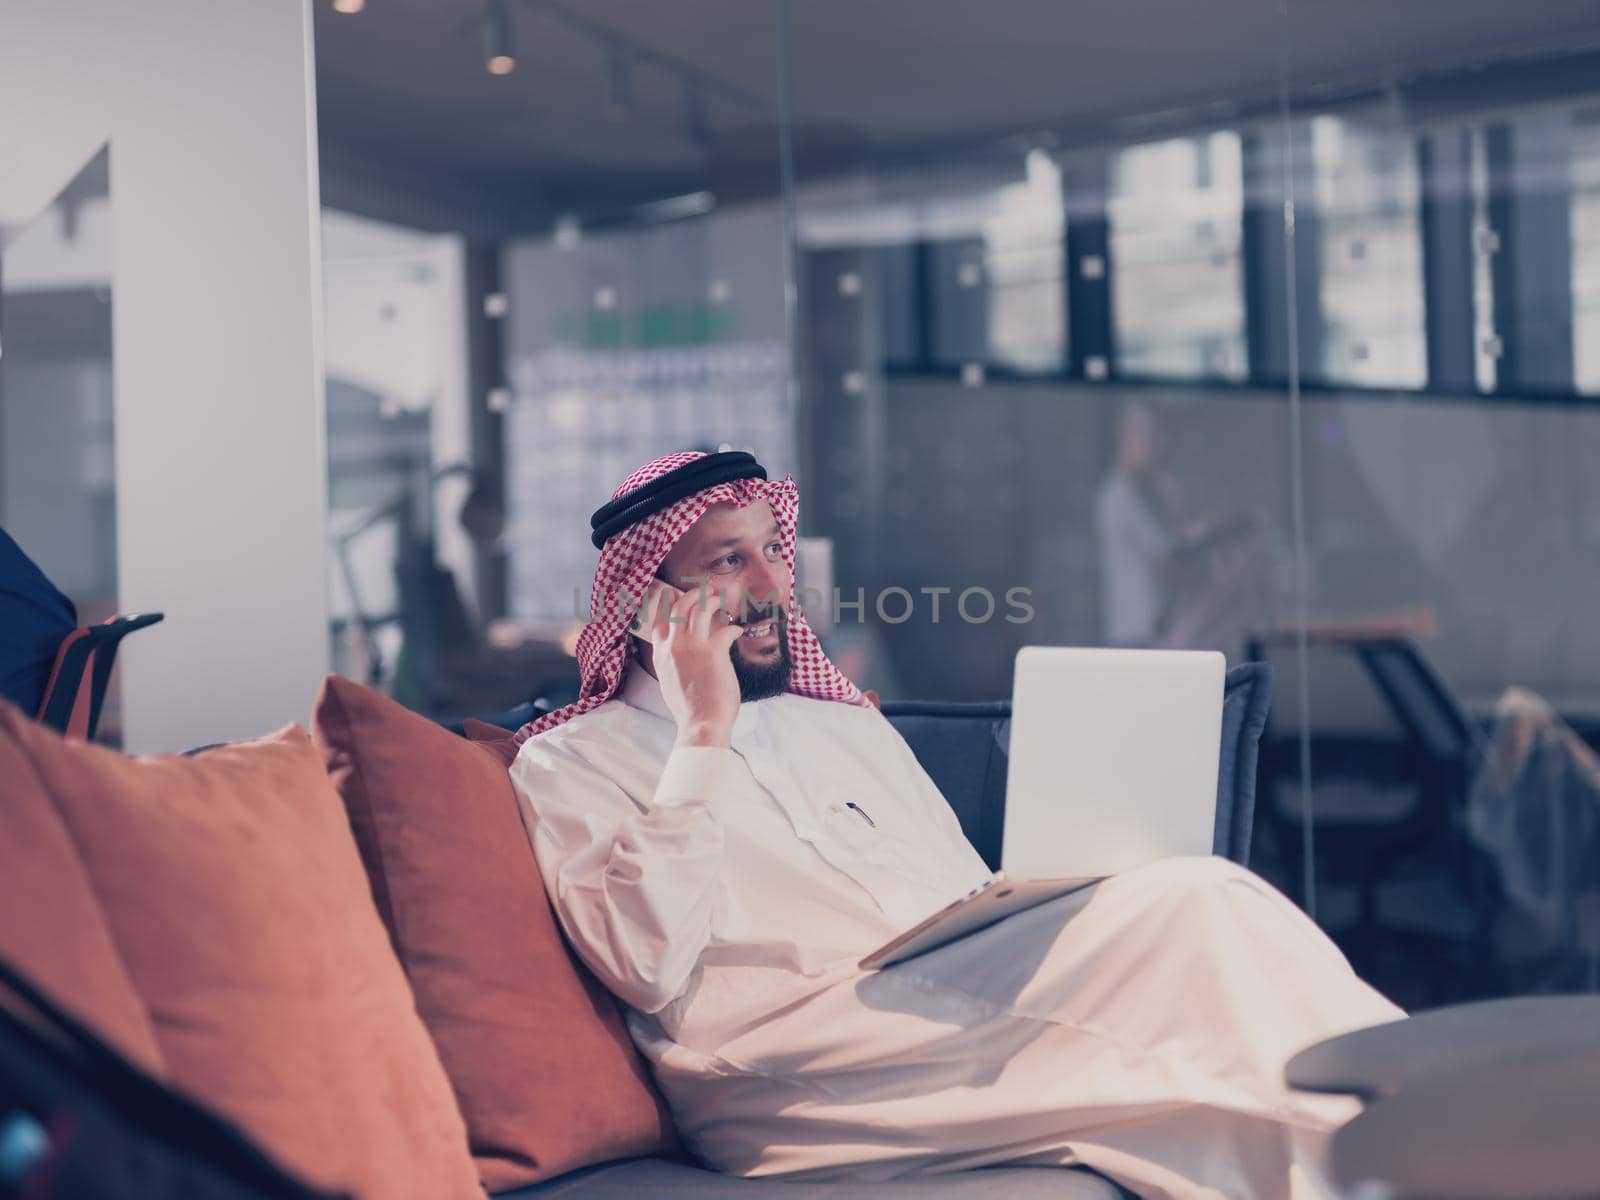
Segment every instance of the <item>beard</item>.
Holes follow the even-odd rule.
[[[758,701],[780,695],[787,691],[793,667],[787,635],[787,615],[779,606],[774,615],[779,652],[776,659],[755,663],[746,661],[737,642],[729,650],[743,702]]]

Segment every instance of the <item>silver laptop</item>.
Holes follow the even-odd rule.
[[[979,887],[862,959],[861,968],[884,967],[933,949],[1011,915],[1117,873],[1169,857],[1210,855],[1213,846],[1225,665],[1221,653],[1027,647],[1016,658],[1001,868]]]

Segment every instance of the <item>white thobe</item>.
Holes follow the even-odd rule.
[[[1282,1063],[1303,1045],[1401,1013],[1355,977],[1333,944],[1270,884],[1222,859],[1178,859],[1134,871],[1034,908],[938,950],[878,972],[859,970],[859,958],[982,881],[990,873],[906,743],[878,711],[788,694],[740,706],[729,748],[673,748],[676,728],[656,680],[633,664],[617,698],[525,743],[511,771],[543,878],[564,931],[582,959],[623,1002],[630,1034],[647,1058],[687,1146],[710,1165],[737,1175],[877,1179],[1003,1163],[1088,1165],[1145,1197],[1284,1197],[1301,1134],[1313,1140],[1352,1115],[1349,1101],[1296,1095],[1282,1086]]]

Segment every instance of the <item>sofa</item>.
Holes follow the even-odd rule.
[[[670,1114],[626,1033],[616,1004],[565,944],[549,909],[505,769],[517,751],[508,733],[542,709],[536,704],[445,729],[350,681],[329,677],[316,701],[310,732],[296,724],[259,740],[178,756],[132,759],[59,737],[0,704],[0,776],[8,780],[0,841],[0,955],[153,1079],[213,1109],[308,1184],[367,1200],[461,1200],[468,1197],[665,1198],[1067,1197],[1100,1200],[1125,1194],[1088,1170],[1004,1166],[878,1184],[731,1178],[699,1167],[677,1141]],[[951,804],[973,845],[992,867],[999,857],[1010,724],[1009,704],[884,704],[883,709]],[[1248,664],[1227,675],[1214,851],[1245,863],[1254,808],[1256,747],[1271,699],[1271,668]]]
[[[1005,1197],[1009,1200],[1113,1200],[1128,1193],[1089,1171],[1031,1167],[999,1167],[883,1183],[807,1183],[725,1177],[684,1162],[660,1158],[642,1158],[588,1167],[532,1187],[501,1194],[509,1200],[562,1197],[567,1200],[688,1200],[692,1197],[715,1200],[909,1200],[913,1197],[947,1200]],[[966,835],[991,869],[998,869],[1002,841],[1011,709],[1010,701],[974,703],[891,701],[880,706],[955,810]],[[1241,864],[1248,862],[1255,801],[1258,747],[1272,701],[1273,668],[1260,662],[1232,667],[1225,682],[1214,852]],[[533,702],[489,719],[504,728],[515,730],[546,707]]]

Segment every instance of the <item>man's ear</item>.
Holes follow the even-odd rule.
[[[875,709],[881,710],[881,705],[879,693],[874,690],[868,689],[863,692],[866,698],[871,702]]]

